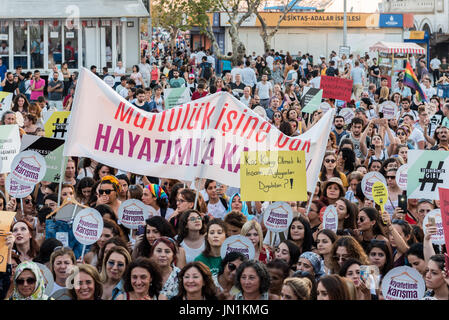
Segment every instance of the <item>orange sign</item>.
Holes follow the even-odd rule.
[[[344,13],[318,13],[314,12],[302,13],[296,13],[292,12],[287,14],[284,20],[281,24],[282,27],[343,27],[344,21]],[[379,14],[361,13],[347,13],[347,27],[359,27],[363,28],[372,27],[379,27]],[[275,27],[282,13],[276,12],[260,12],[261,15],[269,27]],[[258,19],[255,26],[261,26]]]

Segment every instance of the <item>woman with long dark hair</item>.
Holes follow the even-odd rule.
[[[293,242],[299,249],[301,253],[312,250],[312,246],[314,241],[312,233],[309,222],[301,216],[298,216],[293,218],[288,230],[287,239]]]

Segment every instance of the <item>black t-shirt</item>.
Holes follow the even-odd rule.
[[[230,85],[230,86],[232,90],[234,95],[237,96],[242,97],[243,95],[243,91],[245,87],[245,85],[242,81],[238,86],[237,84],[232,82]]]
[[[19,84],[13,81],[11,84],[7,79],[5,82],[5,87],[4,85],[3,90],[4,92],[8,92],[12,93],[15,92],[16,88],[17,90],[18,85]]]
[[[376,75],[376,76],[380,74],[380,70],[379,66],[375,65],[374,65],[370,67],[370,71],[373,71],[374,75]]]
[[[338,75],[338,70],[333,67],[329,67],[328,69],[327,67],[326,74],[328,76],[334,76]]]

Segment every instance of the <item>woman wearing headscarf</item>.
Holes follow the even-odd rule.
[[[174,210],[168,207],[168,197],[164,189],[160,185],[156,184],[149,184],[144,188],[143,192],[142,201],[147,205],[149,205],[155,209],[158,215],[162,216],[168,220],[174,211]]]
[[[242,201],[239,193],[235,193],[230,199],[228,204],[227,213],[231,212],[232,210],[241,212],[247,217],[247,221],[253,220],[254,216],[254,215],[249,214],[248,207],[245,201]]]
[[[320,255],[317,254],[311,251],[307,251],[307,252],[302,253],[298,260],[296,268],[296,270],[302,270],[300,271],[308,272],[314,276],[317,282],[319,278],[325,274],[324,269],[324,264],[323,260]]]
[[[41,271],[36,263],[30,261],[26,261],[18,265],[15,273],[14,280],[14,288],[13,293],[10,300],[48,300],[49,298],[45,293],[45,285],[44,278]]]

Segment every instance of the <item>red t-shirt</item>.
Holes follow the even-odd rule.
[[[195,91],[192,95],[192,100],[201,99],[199,98],[205,97],[208,93],[207,91],[203,91],[200,95],[199,91]]]

